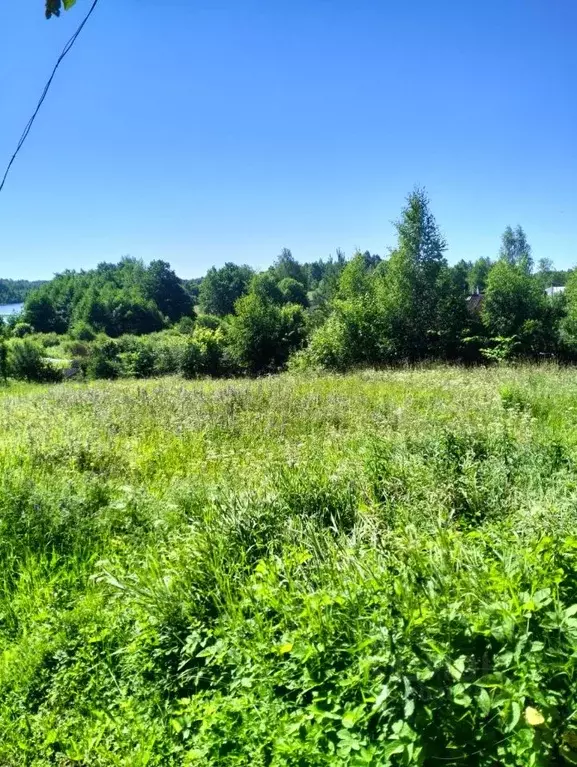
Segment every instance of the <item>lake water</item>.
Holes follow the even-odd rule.
[[[17,303],[19,304],[14,304],[0,305],[0,316],[7,317],[13,314],[19,313],[23,307],[23,303]]]

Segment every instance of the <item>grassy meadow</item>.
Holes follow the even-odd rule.
[[[152,765],[283,767],[418,765],[577,765],[577,371],[552,367],[472,369],[436,368],[314,377],[285,375],[257,380],[187,382],[176,379],[0,388],[0,767],[142,767]]]

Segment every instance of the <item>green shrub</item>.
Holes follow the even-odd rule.
[[[5,383],[8,377],[9,370],[8,361],[8,350],[6,342],[0,337],[0,379]]]
[[[199,367],[199,372],[202,374],[216,377],[221,376],[231,371],[227,358],[225,335],[221,329],[214,330],[204,327],[200,327],[195,329],[192,337],[200,352]]]
[[[293,278],[287,277],[279,282],[278,287],[286,303],[290,303],[299,305],[305,307],[309,305],[306,288],[302,283]]]
[[[123,376],[139,378],[145,378],[153,375],[155,368],[155,351],[153,345],[144,340],[139,339],[139,343],[130,351],[119,353],[120,369]]]
[[[49,333],[36,334],[33,339],[39,343],[42,347],[46,349],[55,347],[59,345],[63,337],[54,332]]]
[[[88,343],[83,341],[77,340],[72,340],[65,342],[64,347],[65,352],[70,355],[74,357],[85,358],[89,356],[90,352],[90,347]]]
[[[94,340],[96,336],[96,333],[91,325],[84,321],[78,321],[70,328],[70,336],[77,341],[85,342],[89,342]]]
[[[307,348],[295,354],[291,362],[291,368],[295,370],[316,369],[343,371],[353,363],[352,350],[349,344],[349,335],[343,318],[333,313],[324,323],[313,332]]]
[[[285,365],[291,352],[301,346],[304,339],[305,325],[302,307],[291,304],[280,307],[258,293],[251,293],[237,301],[235,315],[231,317],[227,340],[227,345],[232,359],[239,368],[253,375],[278,370]]]
[[[19,322],[12,328],[12,336],[15,338],[23,338],[30,335],[35,331],[32,325],[26,322]]]
[[[201,374],[201,370],[202,350],[199,344],[193,339],[189,339],[185,347],[183,348],[180,359],[180,371],[185,378],[191,379],[196,377]]]
[[[498,336],[490,339],[492,345],[489,347],[479,349],[481,354],[486,360],[493,362],[503,363],[513,359],[518,350],[520,343],[517,336],[505,337]]]
[[[190,334],[193,332],[195,325],[194,319],[190,316],[186,316],[181,318],[177,324],[177,328],[179,333],[186,335]]]
[[[216,330],[221,327],[222,323],[222,318],[218,316],[209,314],[200,314],[196,320],[196,328],[207,328],[212,330]]]
[[[228,360],[224,334],[220,329],[214,330],[203,327],[197,327],[182,350],[180,358],[180,371],[185,378],[194,378],[200,376],[211,376],[216,377],[233,372],[231,365]]]
[[[154,374],[160,376],[168,375],[177,373],[181,370],[182,356],[187,343],[189,339],[184,336],[180,335],[176,337],[165,336],[164,338],[159,337],[154,343]]]
[[[61,379],[61,373],[45,361],[42,355],[41,347],[36,343],[28,339],[14,339],[9,346],[8,363],[8,368],[11,376],[17,379],[33,382],[55,382]]]
[[[90,349],[90,353],[86,365],[86,373],[89,378],[96,379],[114,379],[118,377],[120,373],[119,346],[114,340],[103,337],[94,342]]]

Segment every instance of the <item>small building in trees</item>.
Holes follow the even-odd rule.
[[[565,286],[551,286],[547,288],[546,287],[545,292],[547,296],[551,297],[562,294],[565,292]]]
[[[474,293],[470,295],[466,298],[467,308],[470,313],[475,315],[479,315],[482,309],[484,298],[484,294],[479,292],[478,288]]]

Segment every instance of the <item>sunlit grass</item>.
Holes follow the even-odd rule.
[[[549,367],[470,369],[436,367],[321,377],[282,376],[256,380],[186,382],[180,379],[44,386],[13,384],[0,389],[0,765],[225,765],[554,764],[570,756],[577,697],[577,537],[577,376],[572,370]]]

